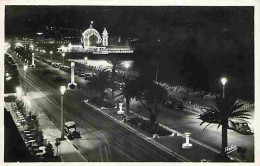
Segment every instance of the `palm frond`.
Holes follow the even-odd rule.
[[[217,128],[218,130],[221,125],[221,123],[219,123]]]
[[[200,123],[200,126],[205,123],[207,122],[203,121]]]
[[[210,123],[209,123],[204,127],[203,131],[210,125],[212,124]]]

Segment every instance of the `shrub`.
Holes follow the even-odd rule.
[[[134,118],[132,118],[128,120],[128,122],[137,126],[141,129],[146,131],[150,134],[158,134],[160,136],[165,136],[173,134],[171,133],[173,132],[169,131],[166,129],[162,127],[157,123],[153,124],[149,123],[151,122],[142,118],[136,117]]]
[[[187,102],[188,101],[187,97],[182,97],[182,102]]]
[[[48,143],[45,148],[46,153],[42,156],[44,157],[46,161],[52,161],[54,157],[54,150],[52,144]]]

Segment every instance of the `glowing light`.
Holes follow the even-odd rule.
[[[21,87],[16,87],[16,91],[18,100],[20,100],[22,92],[22,91]]]
[[[227,81],[228,80],[224,77],[220,79],[222,80],[221,81],[223,85],[225,85]]]
[[[60,87],[61,95],[65,95],[64,94],[66,90],[66,87],[64,86],[62,86]]]
[[[30,47],[32,50],[34,49],[34,45],[31,44]]]
[[[11,77],[7,77],[6,80],[7,81],[11,80],[13,78]]]
[[[24,71],[26,71],[28,67],[26,64],[24,67]]]
[[[127,70],[130,66],[130,63],[127,63],[127,61],[124,65]]]
[[[23,47],[23,45],[19,42],[18,41],[15,45],[15,47]]]

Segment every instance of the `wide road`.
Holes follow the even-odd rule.
[[[105,117],[100,113],[86,106],[82,101],[85,98],[81,91],[77,90],[72,91],[66,91],[64,97],[64,107],[65,121],[74,120],[78,126],[77,130],[81,131],[82,139],[74,140],[73,143],[86,158],[90,161],[164,161],[180,161],[175,156],[164,151],[120,125]],[[42,108],[55,124],[60,129],[60,98],[61,98],[59,86],[53,82],[52,78],[42,78],[40,75],[41,70],[48,67],[46,64],[36,61],[37,69],[29,69],[26,73],[26,83],[28,95],[30,95],[33,101],[41,108]],[[22,63],[19,63],[18,67],[22,77],[24,74]],[[53,70],[57,70],[50,67]]]

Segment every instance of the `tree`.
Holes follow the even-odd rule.
[[[136,91],[135,89],[134,80],[130,80],[128,77],[123,85],[119,85],[119,89],[120,88],[122,89],[121,93],[120,93],[114,97],[117,99],[120,98],[125,98],[126,100],[126,115],[130,114],[129,113],[129,110],[131,99],[132,98],[135,96]]]
[[[87,86],[97,92],[100,93],[101,106],[103,106],[103,102],[105,94],[105,89],[109,87],[109,72],[105,70],[102,70],[98,72],[97,75],[93,75],[93,77],[91,78],[89,83],[87,83]]]
[[[110,56],[109,60],[106,61],[112,65],[111,70],[111,81],[110,79],[111,83],[111,85],[112,93],[111,91],[112,95],[112,109],[114,105],[114,101],[115,97],[114,95],[115,89],[115,83],[114,85],[115,78],[116,70],[119,65],[119,57],[115,55],[111,55],[113,56]]]
[[[54,156],[54,151],[53,147],[51,143],[48,143],[45,148],[46,153],[42,156],[44,157],[46,161],[52,161]]]
[[[206,112],[200,115],[199,114],[199,119],[203,120],[202,121],[200,125],[205,124],[203,123],[208,123],[206,127],[204,129],[211,124],[218,124],[218,129],[221,125],[222,127],[222,159],[225,159],[227,156],[224,148],[228,146],[228,135],[227,137],[228,122],[235,119],[236,120],[242,120],[247,121],[251,115],[247,113],[251,110],[245,109],[243,107],[244,103],[240,100],[239,100],[232,98],[228,98],[222,99],[220,98],[216,100],[216,102],[209,108],[208,108]]]
[[[38,145],[41,146],[43,145],[44,138],[43,133],[42,131],[35,131],[34,134],[35,139]]]
[[[135,84],[134,86],[136,87],[134,91],[136,99],[139,100],[144,108],[149,111],[150,115],[150,122],[152,126],[154,125],[159,114],[163,108],[165,103],[167,99],[168,94],[166,90],[158,84],[154,83],[152,80],[142,77],[140,77],[135,80]]]

